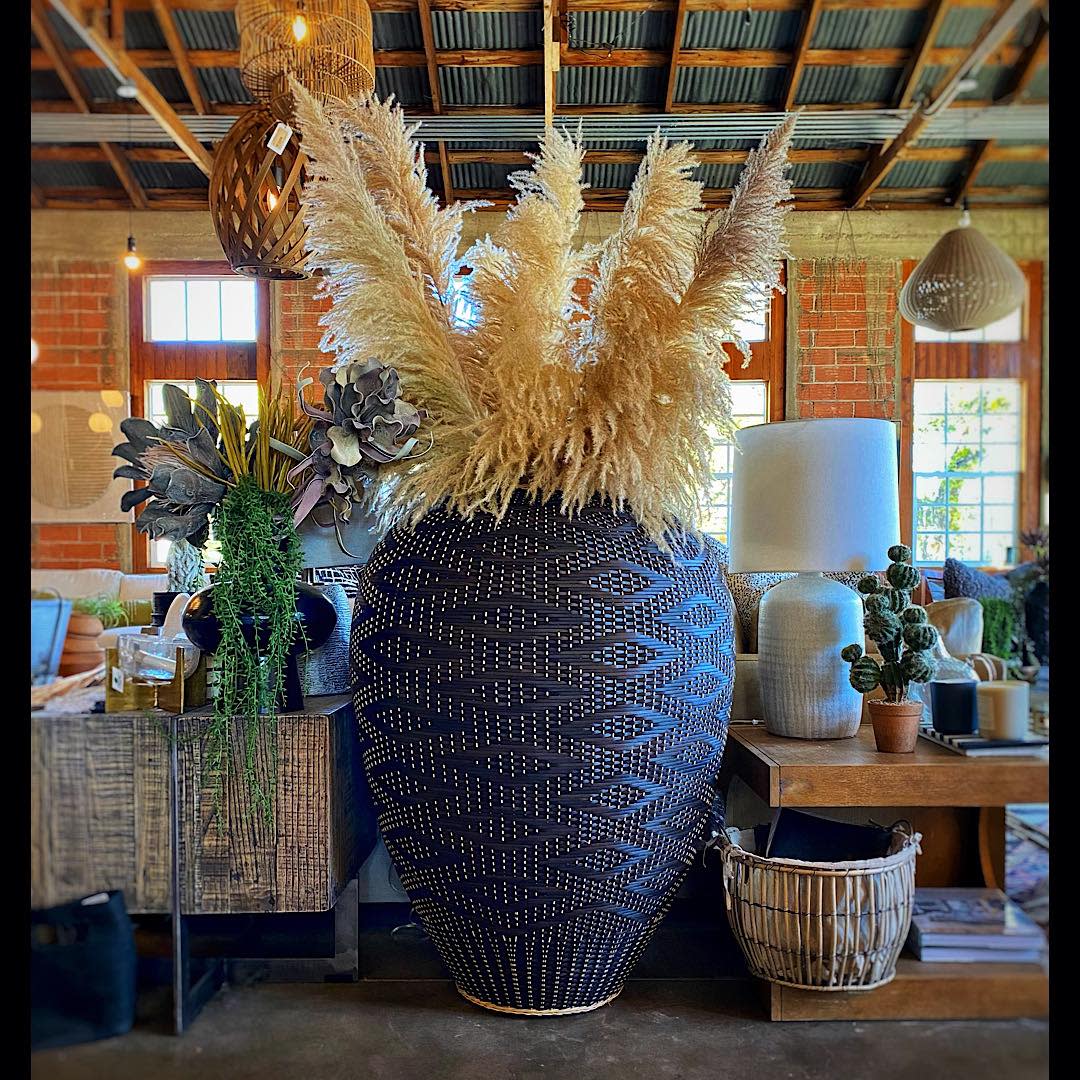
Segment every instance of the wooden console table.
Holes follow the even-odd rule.
[[[302,713],[278,714],[276,761],[269,752],[269,737],[261,737],[255,748],[255,769],[262,785],[275,787],[273,823],[251,809],[244,773],[242,740],[237,735],[221,797],[222,821],[215,824],[213,788],[203,774],[204,732],[210,720],[208,707],[178,716],[160,712],[117,714],[31,713],[31,905],[36,908],[62,904],[101,890],[122,889],[129,913],[173,916],[174,1028],[182,1032],[216,985],[192,986],[188,978],[187,920],[192,916],[330,911],[355,873],[376,828],[361,765],[358,734],[349,696],[309,698]]]
[[[881,825],[905,817],[923,834],[923,851],[917,863],[917,883],[925,886],[976,885],[1004,886],[1004,817],[1006,804],[1041,803],[1049,800],[1049,769],[1046,757],[965,757],[920,739],[913,754],[881,754],[876,749],[871,726],[864,724],[854,739],[802,740],[770,735],[761,724],[731,724],[725,756],[725,771],[740,777],[768,806],[807,809],[862,808]],[[865,992],[819,992],[763,983],[773,1020],[856,1019],[969,1019],[1043,1016],[1048,1010],[1048,978],[1041,965],[961,964],[926,964],[905,956],[899,962],[895,981],[877,990]]]

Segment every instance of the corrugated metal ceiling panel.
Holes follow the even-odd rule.
[[[681,48],[768,49],[788,49],[797,41],[802,16],[800,11],[752,11],[749,21],[745,17],[745,12],[731,11],[690,11],[685,18]]]
[[[543,39],[540,11],[516,12],[491,12],[433,11],[431,15],[435,46],[439,49],[529,49],[541,48]]]
[[[713,104],[718,103],[763,103],[774,101],[782,92],[787,69],[779,67],[773,68],[751,67],[741,68],[729,67],[683,67],[678,70],[676,79],[675,100],[681,103]]]
[[[464,141],[447,141],[446,145],[448,150],[474,151],[491,150],[515,150],[536,152],[538,144],[534,141],[494,140],[485,140],[482,144]]]
[[[30,70],[30,95],[32,99],[45,100],[68,100],[68,94],[62,82],[54,70]]]
[[[416,107],[430,110],[431,100],[426,68],[396,67],[376,67],[376,92],[382,99],[394,94],[397,101],[407,107]]]
[[[984,165],[976,179],[977,186],[1006,187],[1015,185],[1034,186],[1046,186],[1050,184],[1049,162],[1025,162],[991,161]]]
[[[557,101],[567,104],[597,104],[656,103],[662,100],[666,84],[666,69],[638,67],[563,67],[558,71]],[[539,91],[542,97],[542,82]]]
[[[438,72],[441,95],[444,103],[450,105],[499,105],[522,106],[534,105],[543,100],[542,67],[537,65],[522,67],[473,67],[441,66]]]
[[[1046,64],[1040,67],[1029,85],[1024,99],[1048,99],[1049,95],[1049,65]]]
[[[84,48],[85,44],[80,37],[56,11],[49,7],[46,14],[53,31],[53,35],[59,39],[63,45],[70,49],[79,49]]]
[[[180,34],[186,46],[193,49],[220,50],[234,50],[239,48],[239,36],[233,11],[205,11],[191,10],[179,7],[174,9],[173,14]]]
[[[213,103],[230,103],[234,102],[249,103],[254,100],[244,84],[238,68],[195,68],[197,78],[204,95]]]
[[[918,161],[898,161],[882,181],[881,187],[908,188],[937,187],[951,187],[958,183],[963,172],[964,162]]]
[[[454,164],[450,166],[453,186],[458,190],[499,189],[508,187],[507,177],[513,172],[517,170],[516,166],[485,164]]]
[[[130,160],[129,165],[135,178],[143,187],[156,189],[173,188],[188,189],[208,187],[208,178],[193,164],[177,162],[149,162]]]
[[[76,187],[94,187],[119,188],[120,184],[115,174],[107,163],[86,162],[31,161],[31,180],[43,188]]]
[[[168,102],[179,102],[189,100],[178,71],[174,68],[153,68],[144,70],[144,74]]]
[[[619,11],[584,11],[570,13],[569,44],[571,48],[594,48],[609,47],[623,49],[631,48],[670,49],[673,31],[674,13],[659,11],[627,12]]]
[[[127,10],[124,15],[124,38],[127,49],[167,49],[167,43],[153,13],[149,11]]]
[[[815,28],[811,44],[811,48],[849,49],[858,48],[906,48],[916,44],[925,19],[925,13],[919,10],[891,9],[858,10],[845,8],[823,11]]]
[[[423,49],[423,40],[420,22],[417,12],[373,12],[373,44],[376,49],[411,50]]]
[[[962,47],[972,45],[977,39],[986,23],[996,12],[992,4],[984,8],[951,8],[946,14],[934,43],[938,47]]]
[[[93,101],[120,101],[114,90],[118,84],[114,76],[104,67],[98,68],[83,68],[79,70],[79,76],[88,95]]]
[[[586,164],[583,169],[583,179],[593,189],[629,189],[633,182],[639,166],[632,164]]]
[[[694,172],[694,179],[701,181],[708,188],[730,188],[737,182],[742,169],[742,165],[734,164],[708,164],[697,167]]]
[[[807,67],[803,71],[796,98],[796,104],[813,103],[841,103],[892,102],[903,68],[871,67],[857,67],[844,65]]]
[[[863,167],[862,163],[831,162],[831,163],[806,162],[793,164],[789,174],[793,188],[836,188],[847,187],[857,179]]]

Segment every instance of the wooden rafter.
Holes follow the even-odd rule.
[[[823,8],[823,0],[810,0],[804,12],[793,56],[787,73],[781,107],[787,112],[793,107],[809,47],[811,41]]]
[[[175,22],[173,13],[163,0],[152,0],[153,11],[185,89],[197,113],[204,115],[207,111],[206,100],[184,43]]]
[[[191,159],[206,175],[210,175],[212,160],[211,156],[130,56],[126,50],[115,45],[112,40],[92,27],[83,23],[71,0],[51,0],[52,6],[66,15],[67,19],[79,33],[88,47],[135,87],[137,100]],[[35,4],[41,0],[31,0]]]
[[[681,45],[687,12],[687,0],[678,0],[675,14],[673,40],[670,58],[664,104],[664,111],[671,113],[676,89],[678,69],[680,62]]]
[[[553,122],[557,93],[557,74],[560,64],[560,39],[556,31],[556,23],[559,7],[557,0],[543,0],[542,18],[543,47],[542,51],[544,112],[545,126],[550,126]]]
[[[950,105],[956,94],[961,80],[975,71],[1004,39],[1037,0],[1013,0],[1004,10],[1000,9],[989,22],[963,61],[953,67],[935,89],[929,102],[918,106],[902,132],[878,153],[867,165],[855,189],[850,208],[856,209],[863,207],[901,157],[904,150],[918,138],[937,111]]]
[[[988,160],[994,149],[994,140],[988,140],[981,143],[970,156],[969,160],[951,196],[950,201],[955,204],[961,204],[966,197],[970,194],[975,182],[977,175]]]
[[[41,47],[41,51],[55,71],[69,96],[79,112],[91,113],[89,101],[68,50],[54,33],[45,9],[44,0],[30,0],[31,28]]]
[[[672,51],[655,49],[571,48],[566,42],[553,42],[559,67],[671,67]],[[682,67],[787,67],[793,62],[794,53],[781,49],[679,49],[677,64]],[[900,67],[910,60],[914,50],[903,48],[822,49],[807,49],[803,54],[803,67],[828,66]],[[543,65],[545,53],[542,49],[447,49],[434,51],[435,66],[518,67]],[[190,50],[184,50],[189,68],[239,68],[238,50]],[[375,67],[426,67],[428,60],[424,50],[374,50]],[[177,68],[177,58],[167,49],[133,49],[126,52],[141,69]],[[966,48],[931,48],[925,58],[930,65],[949,67],[961,61],[968,54]],[[1002,66],[1011,66],[1026,57],[1027,51],[1013,45],[1002,46],[987,61]],[[105,63],[90,49],[69,50],[70,61],[75,68],[101,68]],[[42,49],[30,49],[30,70],[47,70],[53,66],[50,58]]]
[[[899,82],[900,90],[897,103],[898,107],[905,108],[910,105],[923,72],[930,61],[930,56],[938,34],[951,5],[949,0],[931,0],[919,37]]]
[[[102,142],[100,146],[106,160],[112,168],[135,208],[139,210],[147,209],[148,203],[144,190],[134,175],[124,154],[117,146],[109,143]]]
[[[436,58],[430,0],[418,0],[418,12],[421,29],[433,114],[442,114],[443,108]],[[437,145],[443,189],[443,205],[448,206],[454,201],[454,192],[451,169],[446,154],[445,142],[439,141]]]

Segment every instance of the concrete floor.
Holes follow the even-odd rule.
[[[422,1080],[713,1080],[724,1076],[792,1080],[932,1080],[1043,1080],[1049,1072],[1048,1024],[1034,1021],[922,1023],[770,1023],[762,1019],[750,985],[738,980],[633,980],[614,1004],[591,1014],[561,1018],[515,1019],[486,1013],[465,1003],[445,981],[411,980],[340,984],[266,984],[222,989],[182,1038],[142,1024],[125,1037],[33,1055],[31,1075],[38,1080]]]

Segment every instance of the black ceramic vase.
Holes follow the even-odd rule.
[[[469,521],[438,509],[410,529],[396,529],[379,543],[361,574],[351,638],[351,661],[365,766],[383,836],[418,917],[466,999],[500,1011],[531,1014],[581,1013],[615,997],[674,897],[702,837],[724,746],[734,674],[732,607],[715,542],[680,539],[674,557],[662,553],[631,517],[595,503],[573,518],[520,496],[499,524],[487,514]]]
[[[304,706],[296,660],[301,653],[321,647],[328,640],[336,625],[337,615],[333,605],[316,586],[298,582],[295,615],[297,631],[286,665],[284,676],[284,700],[278,704],[287,711],[300,711]],[[216,586],[211,585],[192,596],[185,609],[182,622],[184,632],[194,645],[208,653],[216,651],[221,641],[221,625],[212,608]],[[249,647],[262,652],[269,641],[269,617],[264,615],[243,615],[241,619],[242,632]]]

